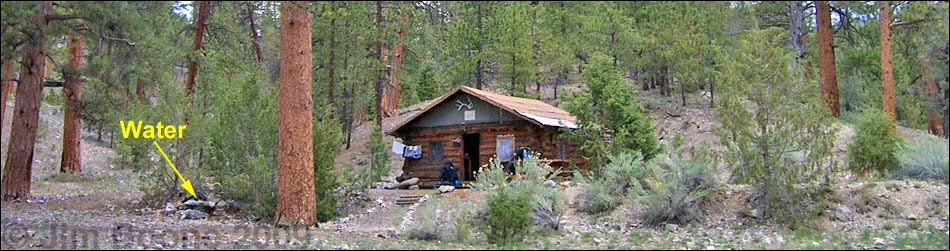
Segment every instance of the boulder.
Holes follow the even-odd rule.
[[[163,215],[165,215],[166,216],[175,214],[178,210],[170,203],[166,203],[165,207],[163,209]]]
[[[440,193],[449,193],[454,191],[455,189],[455,187],[453,186],[440,186],[438,189]]]
[[[411,190],[418,190],[420,189],[419,185],[411,185],[413,186],[409,186],[408,189]]]
[[[754,219],[761,219],[762,217],[762,212],[758,209],[754,209],[748,214]]]
[[[668,231],[673,232],[677,232],[679,230],[679,226],[675,224],[666,224],[665,227]]]
[[[208,201],[202,200],[189,200],[180,205],[179,209],[184,210],[196,210],[205,213],[209,214],[213,213],[215,208],[215,204]]]
[[[201,211],[195,210],[184,210],[181,216],[181,219],[187,219],[191,220],[204,219],[208,217],[208,214]]]
[[[837,208],[835,214],[837,220],[844,222],[852,221],[853,220],[855,216],[853,211],[849,208],[845,206],[840,206],[842,207]]]
[[[543,185],[548,187],[555,188],[558,186],[557,183],[552,180],[548,180],[544,181]]]

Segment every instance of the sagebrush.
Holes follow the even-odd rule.
[[[630,199],[638,197],[644,193],[644,188],[641,182],[649,175],[649,170],[643,162],[642,156],[624,152],[619,154],[608,156],[609,163],[601,170],[584,175],[579,173],[575,174],[575,178],[582,190],[576,199],[578,210],[590,214],[600,214],[608,212]]]
[[[719,183],[716,177],[719,165],[709,153],[706,146],[690,149],[681,149],[667,155],[661,155],[653,161],[652,167],[655,184],[651,185],[651,189],[642,197],[641,202],[645,209],[641,216],[642,221],[650,225],[659,225],[665,223],[674,223],[683,224],[690,223],[701,217],[708,202],[708,196],[718,188]]]

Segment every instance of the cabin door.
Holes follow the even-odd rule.
[[[480,165],[479,159],[480,139],[480,134],[476,133],[472,134],[463,134],[463,162],[464,168],[463,173],[460,178],[465,181],[473,181],[475,178],[475,171],[477,171]]]

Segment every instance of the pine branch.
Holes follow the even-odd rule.
[[[43,87],[63,87],[65,83],[65,81],[61,80],[47,80],[43,82]]]
[[[69,20],[76,19],[80,18],[78,16],[70,15],[63,15],[49,14],[51,15],[47,15],[46,17],[48,21],[64,21]]]
[[[129,46],[131,47],[135,47],[136,45],[137,44],[129,41],[129,40],[122,38],[117,38],[109,37],[105,35],[101,35],[101,39],[102,38],[106,40],[119,42],[123,42]]]
[[[909,26],[917,24],[917,23],[934,21],[934,19],[919,19],[917,20],[903,21],[897,22],[893,22],[888,26],[892,29],[897,28],[903,26]]]

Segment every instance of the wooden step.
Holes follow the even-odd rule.
[[[420,201],[424,196],[422,195],[403,195],[405,196],[400,196],[396,198],[396,205],[404,206],[407,205],[411,205],[419,203]]]

